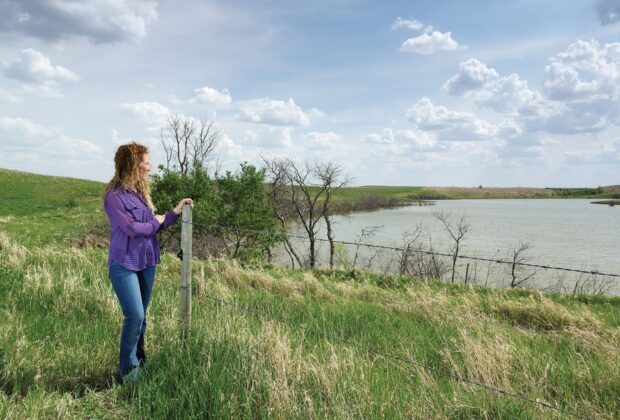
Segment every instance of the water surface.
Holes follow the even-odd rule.
[[[426,231],[424,243],[441,252],[450,252],[451,240],[439,221],[433,217],[433,212],[442,211],[450,213],[455,221],[463,214],[471,229],[462,241],[461,254],[473,256],[504,259],[510,256],[509,250],[521,243],[528,243],[531,247],[526,255],[532,263],[620,274],[620,248],[617,243],[620,231],[620,207],[590,204],[591,200],[573,199],[500,199],[494,200],[454,200],[438,201],[435,206],[411,206],[335,217],[336,240],[355,241],[363,228],[371,226],[382,226],[373,237],[366,238],[364,242],[382,245],[401,246],[404,233],[414,231],[419,224]],[[502,266],[470,262],[470,273],[475,268],[479,282],[506,283],[506,268]],[[532,286],[543,287],[556,283],[563,276],[567,288],[577,280],[575,275],[547,270],[540,270],[533,278]],[[388,256],[376,256],[375,269],[386,269]],[[321,244],[321,266],[328,263],[328,244]],[[611,294],[620,294],[620,279],[615,279]],[[360,250],[367,259],[377,250]],[[320,237],[326,238],[324,225],[320,225]],[[459,259],[459,265],[464,272],[467,261]],[[352,258],[356,247],[348,247],[348,254]],[[280,254],[278,260],[285,263],[289,260]],[[588,276],[582,276],[582,282]],[[304,246],[299,242],[298,247]]]

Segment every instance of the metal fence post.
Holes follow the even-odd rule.
[[[181,265],[180,300],[180,312],[181,338],[184,339],[188,336],[191,322],[191,289],[192,267],[192,207],[189,205],[184,205],[182,215],[181,244],[181,256],[182,260]]]

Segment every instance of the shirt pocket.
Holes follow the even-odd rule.
[[[145,216],[145,208],[143,207],[132,204],[128,205],[128,210],[136,222],[144,222]]]

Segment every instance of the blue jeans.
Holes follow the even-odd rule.
[[[144,346],[144,337],[146,329],[146,314],[155,278],[156,266],[149,267],[141,271],[133,271],[126,268],[117,263],[112,263],[108,273],[114,290],[118,298],[124,317],[120,340],[119,367],[121,377],[130,372],[134,367],[139,366],[141,360],[145,357]]]

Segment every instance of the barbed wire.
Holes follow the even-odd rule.
[[[489,319],[473,316],[469,316],[459,315],[451,312],[438,310],[438,312],[449,317],[470,321],[491,324],[499,323],[499,321],[495,319]],[[576,340],[575,343],[589,347],[606,351],[620,352],[620,348],[611,346],[598,345],[581,340]],[[529,332],[543,335],[552,339],[562,338],[572,341],[569,337],[565,337],[549,334],[543,334],[542,332],[519,328],[519,325],[511,325],[517,329]],[[53,233],[48,235],[51,236],[61,237],[67,240],[74,239],[79,240],[79,237],[64,233]],[[379,298],[374,300],[375,302],[392,305],[401,305],[404,303],[386,299]],[[274,233],[271,231],[244,229],[240,229],[240,231],[250,231],[253,233]],[[192,224],[203,227],[217,227],[221,229],[225,227],[218,225]],[[293,235],[288,237],[307,239],[307,237]],[[389,249],[403,250],[403,248],[387,247]],[[213,234],[215,236],[222,239],[226,239],[226,237]],[[384,246],[370,245],[366,246],[378,247],[382,247]],[[349,244],[358,245],[357,243],[347,243]],[[440,253],[436,253],[434,254],[445,255]],[[452,255],[446,254],[444,254],[450,256]]]
[[[327,339],[339,341],[349,345],[363,349],[367,352],[385,358],[383,359],[398,366],[396,362],[412,365],[441,376],[478,387],[482,389],[526,402],[538,405],[551,410],[574,417],[584,419],[589,418],[570,411],[565,410],[555,405],[539,399],[533,399],[520,394],[508,391],[473,380],[465,378],[445,369],[429,366],[419,362],[406,359],[401,356],[390,353],[383,352],[367,345],[328,333],[319,328],[315,329],[309,329],[305,324],[299,324],[295,325],[306,332],[312,332]],[[261,319],[267,318],[289,327],[291,326],[287,321],[272,314],[267,314],[256,309],[248,308],[204,292],[202,296],[214,301],[236,308],[236,309],[256,316]]]
[[[447,316],[464,320],[492,324],[498,323],[497,319],[488,319],[472,316],[466,316],[455,314],[451,312],[438,310],[437,312]],[[589,347],[607,351],[620,352],[620,348],[609,346],[605,346],[594,344],[581,340],[572,340],[567,337],[563,337],[577,344],[580,344]],[[392,305],[402,305],[403,302],[380,298],[378,298],[371,301]],[[550,338],[557,338],[559,337],[548,334],[543,334]],[[540,332],[523,329],[529,332],[541,333]],[[222,239],[226,238],[222,236],[212,235]],[[511,325],[516,328],[519,329],[518,326]]]
[[[520,266],[549,270],[553,270],[608,277],[616,278],[620,279],[620,274],[599,272],[598,270],[584,270],[548,265],[508,261],[499,259],[469,256],[459,254],[456,259],[461,259],[488,262],[500,264]],[[403,252],[403,251],[421,254],[454,258],[453,254],[441,252],[416,249],[408,249],[392,246],[355,242],[335,240],[331,241],[336,244],[359,246]],[[239,228],[233,228],[236,232],[243,232],[261,234],[269,234],[275,237],[275,232],[268,230],[262,230]],[[191,222],[195,226],[208,228],[227,229],[232,228],[220,225],[199,224]],[[286,237],[307,240],[311,240],[306,236],[286,234]],[[330,242],[330,239],[318,238],[313,239],[318,242]],[[183,220],[182,223],[190,223]]]

